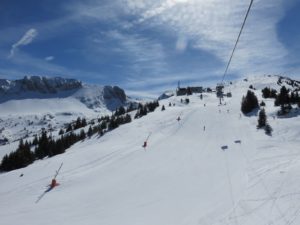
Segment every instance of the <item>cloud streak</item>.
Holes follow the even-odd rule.
[[[219,60],[214,69],[208,66],[206,75],[220,70],[220,78],[221,78],[234,44],[250,1],[230,0],[154,0],[150,1],[146,0],[116,0],[113,5],[109,3],[110,13],[115,19],[115,23],[119,23],[119,33],[125,32],[130,33],[140,32],[140,27],[144,30],[156,30],[168,37],[172,37],[174,49],[179,54],[188,50],[187,48],[197,51],[199,55],[211,54]],[[284,70],[288,67],[287,57],[288,51],[282,43],[278,40],[277,29],[277,24],[285,14],[284,4],[284,0],[272,1],[274,0],[257,0],[254,3],[244,30],[239,43],[229,70],[229,74],[238,74],[242,76],[246,74],[257,74],[274,73]],[[137,49],[140,49],[140,55],[146,54],[144,49],[137,46],[143,46],[139,40],[130,39],[132,40],[123,39],[124,47],[131,49],[133,54],[139,55]],[[167,64],[168,59],[175,53],[169,50],[163,52],[163,60],[157,60],[165,63],[158,63],[155,68],[162,67],[160,68],[170,69],[169,74],[176,73]],[[136,72],[148,66],[140,61],[135,63]],[[105,21],[105,17],[97,18],[97,10],[93,10],[89,16],[94,19]],[[91,5],[88,7],[96,9],[101,5],[96,1],[90,1]],[[147,38],[143,33],[137,33],[138,39]],[[163,43],[159,43],[158,37],[157,44],[164,48]],[[148,56],[155,55],[150,49]],[[120,14],[120,9],[124,10]],[[114,16],[114,7],[116,10]]]
[[[51,61],[56,57],[52,56],[48,56],[44,58],[46,59],[44,60],[49,61]]]
[[[24,46],[29,44],[35,39],[38,34],[37,30],[33,28],[31,28],[24,34],[20,40],[12,45],[8,58],[12,58],[17,50],[20,46]]]
[[[138,17],[132,24],[131,28],[141,23],[146,26],[165,28],[166,32],[172,32],[179,37],[175,47],[179,50],[184,50],[186,46],[186,41],[182,41],[182,36],[193,43],[193,48],[209,52],[213,54],[225,63],[227,62],[249,3],[248,1],[232,0],[188,0],[184,1],[174,0],[163,0],[152,1],[151,5],[147,4],[145,0],[128,0],[126,6],[130,8],[130,12]],[[282,7],[283,1],[264,0],[266,1],[257,0],[254,4],[236,52],[231,69],[233,71],[241,73],[260,73],[272,70],[274,71],[284,67],[287,51],[277,38],[276,31],[276,24],[281,19],[284,14]]]
[[[40,43],[48,41],[54,37],[61,41],[75,30],[78,34],[78,40],[73,40],[76,46],[76,60],[80,59],[76,66],[95,72],[94,77],[99,72],[103,81],[115,82],[132,90],[152,90],[174,84],[178,80],[189,82],[207,80],[209,76],[215,82],[219,75],[221,79],[247,9],[249,1],[233,0],[126,0],[103,1],[89,0],[83,2],[79,0],[74,0],[74,4],[61,4],[61,17],[48,21],[22,25],[4,30],[5,36],[0,37],[0,47],[5,46],[3,58],[7,59],[7,49],[11,44],[11,40],[22,30],[34,27],[28,30],[19,41],[11,46],[10,57],[15,57],[7,63],[17,64],[23,67],[27,65],[40,71],[44,68],[59,73],[78,74],[77,72],[60,65],[71,65],[71,61],[66,63],[63,57],[54,59],[50,56],[43,58],[39,61],[29,54],[23,61],[20,57],[26,55],[23,51],[16,54],[18,49],[35,41]],[[293,58],[296,62],[291,65],[290,53],[285,45],[278,38],[277,24],[285,15],[288,10],[284,6],[286,0],[255,0],[229,70],[228,79],[232,79],[249,74],[275,74],[282,71],[288,71],[291,66],[297,67],[297,59]],[[67,52],[54,52],[50,54],[63,55]],[[36,40],[37,31],[44,34]],[[40,64],[35,63],[36,59]]]

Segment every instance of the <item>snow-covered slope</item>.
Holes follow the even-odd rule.
[[[241,224],[245,225],[282,224],[300,224],[299,186],[300,182],[299,120],[297,116],[285,119],[271,118],[276,110],[270,100],[266,102],[268,120],[274,131],[272,136],[265,135],[263,131],[256,129],[257,117],[246,117],[240,114],[240,102],[250,83],[242,81],[226,86],[226,91],[231,91],[234,97],[225,99],[224,105],[219,106],[215,93],[205,93],[202,100],[196,95],[191,96],[189,105],[181,103],[181,97],[173,97],[159,102],[167,107],[165,111],[158,110],[110,132],[100,138],[95,136],[73,146],[64,154],[38,161],[25,168],[0,175],[0,207],[1,225],[17,224],[63,224],[142,225],[172,225]],[[57,178],[60,185],[44,195],[37,204],[36,201],[46,188],[62,161],[64,164]],[[140,147],[150,134],[146,149]],[[168,107],[170,101],[176,106]],[[179,115],[181,120],[177,121]]]
[[[51,127],[57,129],[61,127],[66,123],[76,119],[78,116],[91,117],[95,118],[100,115],[110,114],[114,110],[122,105],[126,105],[130,100],[122,89],[116,86],[104,86],[87,84],[83,84],[79,81],[74,79],[66,79],[58,77],[53,78],[49,77],[27,76],[22,79],[13,81],[4,79],[0,80],[0,127],[5,128],[5,130],[0,129],[0,141],[6,138],[10,141],[17,140],[36,133],[43,128]],[[51,119],[44,119],[47,117]]]

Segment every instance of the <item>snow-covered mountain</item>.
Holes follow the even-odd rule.
[[[47,128],[56,129],[63,126],[64,123],[74,120],[79,116],[90,117],[95,117],[102,115],[110,114],[119,107],[127,104],[131,101],[126,95],[124,90],[116,86],[106,86],[86,84],[74,79],[68,79],[57,77],[26,76],[22,79],[18,80],[0,80],[0,128],[0,140],[7,139],[11,141],[30,135],[32,135],[42,128]]]
[[[1,224],[6,225],[23,223],[32,225],[49,224],[132,225],[222,225],[226,224],[259,225],[273,224],[284,225],[288,224],[293,225],[300,224],[299,211],[300,162],[299,107],[294,105],[292,111],[284,117],[276,117],[279,108],[274,106],[274,99],[262,99],[261,89],[267,86],[279,90],[281,86],[288,83],[276,76],[263,76],[251,77],[225,84],[225,92],[232,92],[232,97],[225,97],[221,106],[215,93],[203,93],[202,99],[197,95],[188,96],[190,102],[180,101],[187,96],[174,96],[160,101],[160,106],[164,105],[166,110],[162,111],[160,107],[148,115],[124,125],[100,137],[96,135],[74,145],[63,154],[37,161],[25,168],[0,174],[0,206]],[[271,136],[265,134],[263,130],[256,129],[258,116],[245,116],[240,112],[242,96],[246,94],[250,86],[260,101],[264,100],[267,119],[274,131]],[[62,161],[64,164],[56,180],[61,184],[48,192],[44,192]],[[9,146],[1,146],[0,151],[9,151]],[[143,149],[142,144],[147,140],[147,147]],[[42,194],[42,200],[36,202]]]
[[[114,110],[121,105],[126,104],[127,97],[124,90],[116,86],[105,86],[84,84],[80,81],[73,79],[67,79],[59,77],[26,76],[22,79],[14,81],[2,79],[0,81],[0,104],[11,100],[34,99],[65,98],[72,97],[79,100],[89,108],[94,109],[100,109],[105,107],[110,110]]]

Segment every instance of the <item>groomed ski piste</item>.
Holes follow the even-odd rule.
[[[265,100],[268,120],[274,131],[271,137],[266,135],[263,130],[256,130],[257,116],[241,116],[240,108],[241,98],[245,95],[250,82],[240,82],[227,87],[233,94],[233,98],[225,98],[221,107],[215,93],[204,93],[202,101],[198,95],[189,96],[190,104],[181,103],[180,99],[186,96],[173,97],[160,101],[160,107],[146,116],[119,127],[100,138],[96,135],[74,145],[63,154],[47,159],[40,160],[25,168],[0,174],[0,216],[2,225],[20,224],[41,225],[66,224],[79,225],[85,224],[94,225],[251,225],[283,225],[300,224],[300,177],[299,118],[297,114],[288,118],[272,118],[277,113],[272,100]],[[45,190],[63,161],[63,165],[56,179],[61,184],[47,192],[37,204],[36,201]],[[255,80],[254,87],[260,84],[264,87],[263,80]],[[141,147],[150,133],[146,148]],[[255,91],[261,101],[261,90]],[[162,104],[166,107],[166,111],[161,111]],[[168,107],[169,101],[176,106]],[[179,115],[181,120],[177,121]]]

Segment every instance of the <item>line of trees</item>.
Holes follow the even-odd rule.
[[[45,131],[42,131],[41,137],[35,138],[32,142],[26,141],[25,144],[21,138],[20,143],[16,151],[12,152],[9,154],[4,156],[1,163],[0,168],[1,171],[9,171],[25,167],[32,163],[38,159],[42,159],[46,157],[52,157],[58,154],[61,154],[72,145],[77,142],[84,139],[87,136],[82,128],[81,133],[77,134],[72,131],[64,135],[62,135],[57,139],[54,138]]]
[[[153,112],[158,106],[159,108],[159,102],[157,101],[152,101],[154,102],[145,103],[144,105],[140,103],[138,106],[137,111],[134,117],[136,119],[142,117],[146,115],[150,112]]]
[[[38,159],[42,159],[46,157],[52,157],[58,154],[62,154],[67,149],[77,142],[80,141],[97,133],[101,136],[106,132],[114,129],[123,124],[131,122],[131,118],[129,114],[119,116],[103,117],[99,124],[95,126],[90,125],[87,132],[82,128],[79,133],[73,130],[76,126],[70,131],[66,133],[59,136],[59,138],[54,138],[50,135],[43,129],[42,133],[39,137],[35,137],[32,142],[28,141],[25,142],[21,139],[17,150],[10,153],[4,156],[0,165],[0,171],[9,171],[22,168],[27,166],[33,162]]]
[[[61,129],[59,132],[60,137],[55,138],[48,134],[44,129],[39,137],[36,136],[32,141],[23,141],[21,138],[18,148],[14,151],[4,156],[0,165],[0,171],[9,171],[26,167],[38,159],[42,159],[46,157],[52,157],[58,154],[64,153],[66,149],[70,148],[74,144],[79,141],[81,141],[88,137],[88,138],[95,134],[101,136],[125,123],[129,123],[132,121],[131,116],[127,113],[133,110],[134,106],[132,104],[127,110],[123,107],[119,107],[112,116],[103,116],[98,119],[98,124],[95,125],[95,121],[88,123],[85,118],[78,117],[77,120],[66,125],[66,130]],[[139,104],[135,118],[139,118],[145,115],[149,112],[153,112],[160,104],[156,101],[143,104]],[[87,133],[83,128],[79,132],[75,132],[75,130],[89,126]]]
[[[274,98],[274,105],[276,106],[280,106],[280,110],[278,111],[278,115],[284,115],[288,113],[292,109],[292,105],[295,104],[297,104],[299,108],[300,106],[300,97],[298,93],[298,91],[292,91],[288,89],[284,86],[282,86],[279,93],[277,95],[277,91],[274,89],[273,89],[266,87],[263,89],[262,90],[262,94],[264,98]]]

